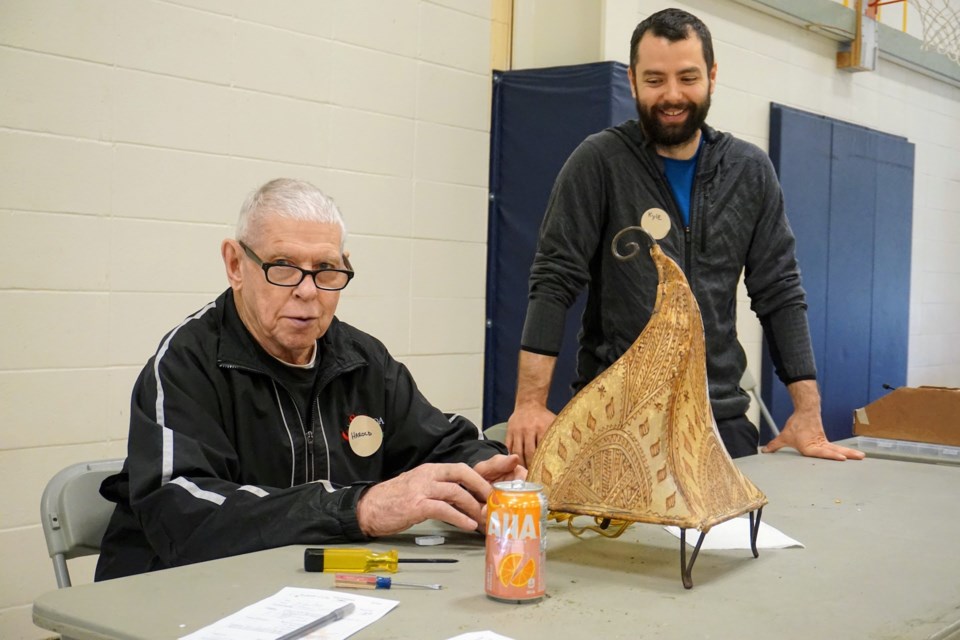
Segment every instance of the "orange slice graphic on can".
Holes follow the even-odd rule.
[[[510,586],[513,578],[516,573],[522,559],[522,554],[516,553],[512,553],[504,556],[500,562],[497,571],[498,578],[502,585],[506,586]]]
[[[511,583],[513,586],[520,587],[525,587],[534,575],[536,568],[535,561],[532,559],[528,559],[521,570],[513,576]]]

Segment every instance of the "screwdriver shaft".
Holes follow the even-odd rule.
[[[395,587],[422,588],[436,590],[442,589],[442,585],[438,584],[429,584],[402,582],[394,581],[391,577],[378,576],[370,574],[335,574],[334,587],[362,589],[388,589]]]

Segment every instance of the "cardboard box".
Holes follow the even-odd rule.
[[[854,412],[854,435],[960,446],[960,388],[922,387],[900,387],[881,398]]]

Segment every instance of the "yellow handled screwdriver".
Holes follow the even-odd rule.
[[[398,563],[456,563],[458,559],[436,558],[399,558],[397,550],[392,550],[384,552],[375,552],[368,549],[356,548],[307,548],[304,553],[304,570],[310,572],[325,572],[368,573],[380,571],[395,573],[398,569]]]

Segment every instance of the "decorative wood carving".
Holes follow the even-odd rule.
[[[762,507],[767,501],[765,495],[741,473],[727,453],[717,431],[708,397],[703,327],[699,308],[681,269],[651,240],[650,254],[658,270],[659,282],[655,307],[649,323],[626,353],[582,390],[562,409],[539,445],[527,478],[545,486],[551,511],[593,516],[597,518],[694,528],[704,533],[716,524]],[[634,227],[622,230],[614,241],[614,254],[628,260],[640,251],[634,242],[632,255],[619,256],[615,242]]]

